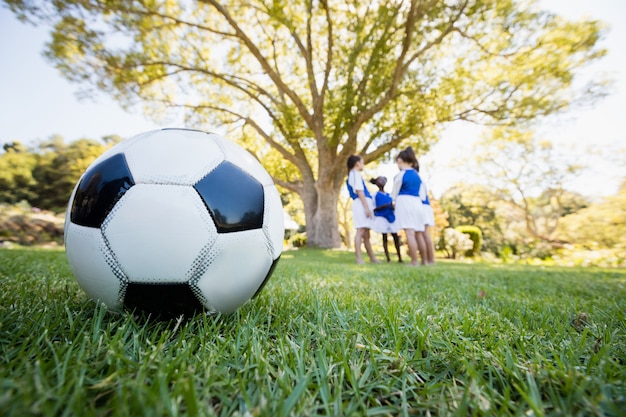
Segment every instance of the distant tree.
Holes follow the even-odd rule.
[[[33,176],[36,182],[35,195],[30,201],[32,205],[54,211],[61,212],[65,210],[73,188],[82,174],[95,159],[108,148],[100,142],[89,139],[82,139],[66,144],[61,136],[56,136],[40,144],[40,150],[37,156],[37,163],[33,170]]]
[[[431,236],[433,242],[436,242],[442,231],[450,225],[449,220],[449,215],[442,207],[440,200],[430,196],[429,200],[434,213],[435,221],[435,225],[429,228],[429,232]]]
[[[486,186],[474,184],[456,184],[442,194],[440,201],[442,208],[448,215],[449,226],[453,228],[464,225],[476,226],[481,229],[483,236],[482,249],[497,254],[505,243],[504,230],[507,226],[503,217],[499,215],[499,203],[494,192]]]
[[[29,148],[18,141],[6,143],[2,146],[4,153],[0,154],[0,203],[13,204],[24,201],[33,206],[53,211],[60,212],[65,210],[71,191],[80,177],[94,160],[110,147],[122,140],[118,135],[112,135],[104,138],[100,141],[89,139],[81,139],[68,143],[59,135],[55,135]]]
[[[559,225],[558,232],[566,241],[590,248],[613,248],[620,247],[626,250],[626,177],[617,194],[606,197],[600,201],[589,205],[588,207],[564,217]]]
[[[271,172],[279,185],[299,195],[303,200],[309,244],[330,248],[340,245],[337,210],[338,197],[346,175],[345,162],[350,154],[362,154],[366,162],[378,160],[390,151],[409,144],[422,151],[436,141],[438,129],[445,123],[456,120],[513,125],[560,111],[579,98],[603,95],[602,79],[575,91],[572,86],[579,69],[606,54],[596,45],[603,32],[600,21],[570,21],[539,10],[532,2],[468,0],[436,1],[357,0],[327,1],[201,0],[197,2],[161,0],[147,1],[63,0],[3,0],[20,18],[40,24],[44,22],[53,25],[52,36],[44,55],[70,80],[107,92],[127,107],[141,101],[156,115],[168,109],[185,113],[189,126],[224,126],[264,162],[274,160],[291,169]]]
[[[585,204],[578,201],[572,207],[573,195],[564,188],[564,183],[577,175],[583,169],[581,165],[567,161],[550,141],[538,141],[531,132],[508,128],[496,128],[491,131],[491,136],[485,138],[475,146],[476,171],[482,182],[490,188],[497,200],[505,202],[520,212],[523,217],[526,231],[533,238],[556,244],[564,243],[554,235],[558,224],[563,215],[571,211],[576,205]]]
[[[28,147],[23,144],[19,141],[12,141],[14,142],[9,142],[5,143],[2,147],[5,153],[11,152],[18,153],[26,153],[29,151]]]
[[[3,144],[4,153],[0,155],[0,203],[13,204],[23,201],[29,201],[35,197],[35,193],[32,189],[36,186],[36,181],[32,174],[37,161],[35,155],[28,150],[20,141]]]
[[[459,255],[464,253],[472,248],[474,244],[470,237],[462,232],[452,228],[445,228],[443,231],[437,245],[437,249],[442,250],[445,254],[447,258],[456,259]]]

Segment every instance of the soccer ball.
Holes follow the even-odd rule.
[[[160,316],[174,316],[192,314],[203,309],[210,312],[231,313],[259,293],[271,275],[281,255],[284,235],[283,211],[279,194],[270,176],[256,159],[240,146],[215,134],[185,129],[163,129],[138,135],[116,145],[104,153],[89,166],[78,182],[70,198],[66,217],[64,237],[69,264],[80,286],[91,298],[104,304],[111,310],[137,310]]]

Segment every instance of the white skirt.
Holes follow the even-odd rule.
[[[361,201],[359,198],[353,200],[352,207],[353,221],[356,229],[363,228],[371,229],[373,225],[373,218],[368,218],[366,215],[365,210]],[[366,198],[367,203],[370,209],[371,214],[373,215],[373,210],[374,206],[373,202],[371,198]]]
[[[408,195],[399,195],[396,200],[395,207],[395,212],[397,227],[400,229],[413,229],[416,231],[425,231],[425,224],[423,204],[420,198],[421,197]]]
[[[399,229],[397,226],[397,222],[395,221],[391,223],[384,217],[379,216],[375,216],[372,229],[376,232],[385,234],[386,233],[397,233]]]
[[[425,225],[430,226],[435,226],[435,222],[433,209],[432,209],[431,205],[427,204],[423,204],[423,208],[424,214]]]

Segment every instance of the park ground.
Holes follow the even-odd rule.
[[[259,296],[229,316],[200,314],[187,320],[155,321],[131,314],[113,314],[88,299],[72,276],[62,249],[0,249],[0,387],[0,415],[92,416],[214,416],[360,415],[595,416],[626,416],[626,269],[530,266],[442,261],[431,267],[413,268],[397,263],[355,265],[352,252],[307,249],[284,251],[275,273]]]

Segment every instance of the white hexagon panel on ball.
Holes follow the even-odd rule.
[[[103,233],[112,251],[119,260],[125,273],[131,282],[146,283],[156,282],[183,283],[189,279],[190,268],[205,246],[211,246],[217,236],[217,232],[202,200],[192,187],[185,186],[137,184],[126,193],[106,219],[102,227]]]
[[[88,296],[97,301],[105,304],[110,310],[121,311],[122,307],[121,292],[123,283],[127,280],[105,242],[100,229],[83,226],[68,222],[66,226],[65,235],[67,254],[70,267],[73,273],[82,277],[79,284]]]
[[[129,167],[134,179],[137,183],[192,185],[213,169],[224,160],[224,154],[221,147],[215,139],[218,136],[199,131],[180,129],[165,129],[153,133],[148,140],[135,141],[127,146],[124,152]],[[181,152],[175,152],[178,148]]]
[[[234,311],[257,293],[264,284],[266,279],[272,270],[273,256],[261,229],[220,234],[207,256],[201,276],[193,283],[207,300],[207,304],[217,311],[224,313],[229,313]]]

